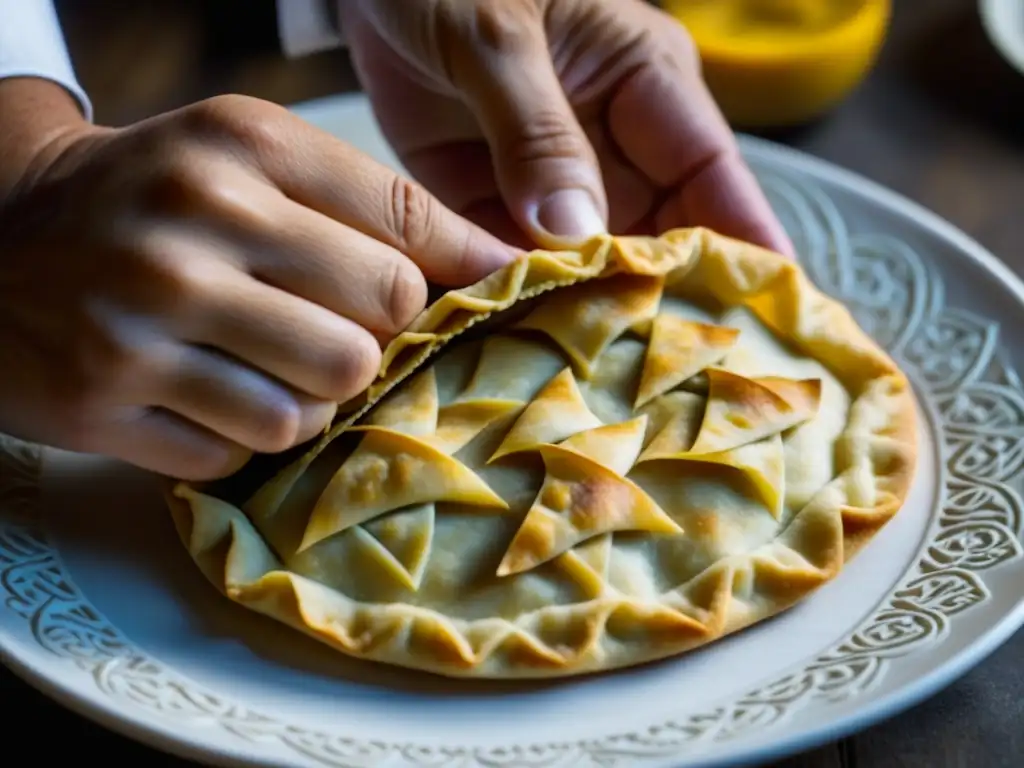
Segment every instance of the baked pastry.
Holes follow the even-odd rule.
[[[700,229],[681,229],[656,238],[598,237],[576,252],[533,252],[473,286],[443,295],[386,348],[380,375],[320,439],[284,457],[257,457],[233,478],[204,486],[176,483],[168,496],[178,532],[205,575],[232,600],[306,632],[346,654],[448,675],[490,678],[555,677],[627,666],[693,649],[780,612],[827,582],[898,511],[908,492],[916,460],[915,409],[908,380],[841,305],[817,291],[796,264],[777,254]]]

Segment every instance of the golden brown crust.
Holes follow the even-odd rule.
[[[900,509],[912,482],[917,450],[915,408],[910,385],[895,363],[858,327],[846,309],[814,288],[798,266],[781,256],[701,229],[674,230],[659,238],[596,238],[579,252],[534,252],[470,288],[449,293],[426,311],[386,349],[380,376],[364,395],[341,408],[345,415],[304,455],[263,487],[242,510],[204,494],[202,488],[179,482],[166,493],[178,533],[206,577],[232,600],[278,619],[350,655],[457,676],[494,677],[553,677],[624,666],[685,652],[780,612],[825,583]],[[308,578],[287,571],[246,516],[272,513],[321,449],[402,380],[459,333],[522,300],[556,288],[620,273],[643,276],[705,293],[724,306],[745,306],[773,331],[827,366],[843,382],[853,400],[836,452],[835,477],[798,512],[775,539],[751,551],[721,559],[690,580],[662,594],[657,603],[641,602],[602,587],[599,574],[593,578],[592,599],[570,605],[551,605],[511,619],[460,620],[408,603],[363,604]],[[605,566],[607,542],[598,537],[590,544],[556,557],[558,567],[596,573]],[[584,373],[595,342],[574,346]],[[628,321],[649,319],[643,306]]]
[[[709,400],[701,426],[695,442],[688,450],[695,454],[718,453],[735,449],[790,428],[812,417],[819,408],[821,396],[821,381],[816,379],[794,380],[771,377],[752,379],[725,370],[709,368],[707,374],[709,385]]]
[[[663,313],[653,320],[650,340],[634,407],[640,407],[712,365],[719,362],[733,346],[739,334],[736,329],[694,322]]]

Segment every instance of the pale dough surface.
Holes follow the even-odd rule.
[[[445,295],[388,347],[379,380],[324,437],[242,499],[181,483],[168,495],[178,530],[201,569],[228,597],[292,625],[351,655],[457,676],[510,677],[559,676],[619,667],[687,651],[783,610],[835,576],[847,560],[897,512],[909,488],[916,456],[913,400],[905,376],[836,303],[816,291],[796,265],[772,253],[698,229],[669,232],[661,238],[598,238],[579,252],[535,252],[475,286]]]

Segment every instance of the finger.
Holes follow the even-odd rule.
[[[436,87],[436,78],[422,76],[404,60],[395,57],[393,48],[363,14],[344,4],[348,12],[344,22],[360,42],[352,48],[353,62],[359,71],[382,131],[398,154],[404,167],[446,206],[504,242],[521,249],[536,247],[534,241],[512,218],[502,200],[494,172],[490,149],[480,132],[479,123],[452,87],[442,93]],[[398,28],[391,27],[391,38],[405,41],[403,49],[411,58],[418,58],[414,43],[411,51],[407,31],[418,23],[409,17],[409,8],[402,0],[388,7],[387,3],[377,3],[376,22],[398,22]],[[428,123],[407,119],[410,114],[431,115]]]
[[[220,275],[230,283],[241,270],[348,318],[371,331],[393,336],[400,331],[423,309],[427,284],[417,265],[395,248],[292,200],[237,160],[222,154],[199,152],[191,154],[188,169],[178,169],[173,187],[184,187],[184,203],[148,221],[147,247],[169,261],[201,260],[212,269],[222,263],[230,267]]]
[[[424,59],[415,49],[416,31],[422,31],[422,22],[414,17],[435,16],[428,4],[409,5],[408,0],[374,0],[374,23],[358,8],[359,2],[339,4],[339,10],[345,17],[342,23],[352,34],[351,58],[365,92],[371,103],[376,121],[391,146],[400,156],[438,143],[480,140],[479,124],[453,88],[438,89],[438,73],[423,72],[419,66],[432,58],[429,51]],[[398,22],[388,31],[386,40],[375,26],[383,21],[384,28]],[[429,120],[408,119],[410,115],[429,115]],[[396,55],[396,47],[389,40],[396,41],[405,55]],[[437,195],[436,190],[427,182],[427,187]],[[403,166],[409,167],[402,156]]]
[[[677,226],[700,225],[786,253],[792,253],[792,245],[770,207],[754,176],[742,159],[734,137],[699,75],[697,67],[670,56],[666,61],[650,62],[640,68],[623,84],[610,106],[608,120],[612,136],[627,158],[657,184],[674,192],[658,217],[657,225],[665,229]],[[681,48],[688,44],[680,31]]]
[[[236,233],[242,239],[252,241],[244,257],[251,273],[258,278],[287,292],[306,299],[351,320],[378,336],[390,338],[403,330],[425,307],[427,284],[422,272],[408,257],[389,245],[281,196],[279,191],[266,188],[268,200],[262,202],[268,211],[266,227],[250,228],[248,233]]]
[[[755,180],[743,161],[736,155],[719,155],[702,166],[692,178],[669,196],[656,213],[656,231],[661,232],[678,227],[704,226],[744,241],[754,243],[793,257],[792,243],[763,198]]]
[[[607,207],[601,173],[594,152],[569,103],[553,65],[543,25],[543,13],[534,3],[503,3],[498,1],[479,4],[471,34],[462,29],[454,35],[450,45],[442,39],[441,44],[450,48],[451,77],[479,122],[490,146],[500,189],[514,219],[543,245],[546,241],[575,242],[606,231]]]
[[[500,197],[500,191],[495,177],[490,149],[483,139],[471,141],[460,141],[428,146],[402,154],[402,163],[414,177],[424,183],[441,202],[453,210],[461,213],[479,201]],[[453,173],[452,168],[457,168],[459,173]]]
[[[453,142],[432,146],[406,153],[401,160],[414,176],[430,187],[443,203],[504,242],[525,250],[534,247],[533,239],[512,217],[500,193],[492,165],[490,149],[483,140]],[[452,174],[451,168],[460,168],[459,174]]]
[[[146,257],[137,261],[145,267],[125,278],[130,290],[117,297],[127,311],[149,316],[156,310],[161,317],[160,331],[181,342],[218,349],[292,387],[318,398],[344,402],[365,389],[380,370],[381,350],[373,335],[359,324],[323,306],[261,280],[246,271],[260,244],[246,243],[221,219],[216,225],[182,227],[179,223],[147,222],[144,239],[133,244]],[[247,220],[254,231],[268,226],[261,210]]]
[[[144,469],[178,479],[193,481],[204,481],[227,477],[241,468],[253,456],[251,451],[174,413],[161,409],[134,409],[124,414],[121,420],[99,427],[94,436],[94,451],[125,461]]]
[[[287,384],[316,398],[343,402],[362,392],[374,379],[380,368],[381,350],[373,335],[358,324],[323,307],[241,273],[227,275],[210,272],[205,293],[195,309],[179,319],[173,329],[178,339],[219,349]]]
[[[417,183],[396,173],[363,156],[349,159],[344,185],[330,173],[310,175],[298,184],[282,184],[283,191],[295,200],[398,250],[418,266],[428,280],[454,286],[469,285],[511,262],[518,252],[449,209]]]
[[[283,451],[313,437],[328,425],[337,411],[334,402],[317,400],[290,389],[261,373],[210,349],[181,345],[175,355],[165,356],[159,387],[153,394],[153,403],[252,451],[271,453]]]
[[[597,155],[607,191],[609,208],[609,231],[614,234],[626,234],[654,207],[657,192],[651,181],[623,156],[617,145],[610,138],[603,121],[593,121],[584,125],[588,137]],[[647,232],[648,236],[661,233]]]
[[[243,110],[235,99],[205,109],[221,109],[229,113],[221,119],[270,181],[292,200],[389,245],[409,257],[429,280],[449,285],[468,285],[514,260],[518,252],[444,206],[420,185],[404,177],[334,137],[282,109],[254,100],[245,100]]]
[[[530,250],[536,246],[530,234],[523,230],[511,216],[505,203],[500,197],[494,197],[474,203],[461,212],[467,218],[501,239],[505,242],[525,250]]]

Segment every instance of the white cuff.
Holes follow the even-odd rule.
[[[93,114],[92,105],[87,95],[78,83],[63,38],[58,19],[51,0],[0,0],[0,69],[0,79],[15,77],[36,77],[52,81],[64,87],[77,101],[86,119],[91,121]]]
[[[284,54],[290,58],[295,58],[322,51],[345,46],[345,42],[340,30],[332,16],[329,4],[339,0],[276,0],[277,15],[279,36]]]

